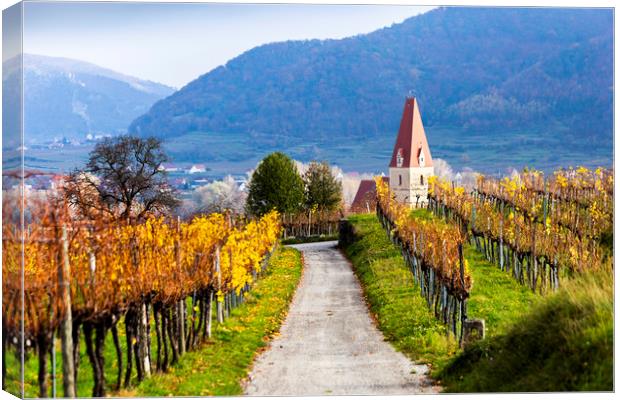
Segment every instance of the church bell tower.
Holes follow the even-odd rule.
[[[423,207],[427,205],[428,185],[428,178],[434,174],[432,158],[426,137],[416,97],[407,97],[406,100],[398,134],[389,166],[389,185],[391,191],[399,202],[407,203],[412,207]]]

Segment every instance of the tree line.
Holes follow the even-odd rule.
[[[311,162],[305,172],[301,174],[293,160],[285,154],[280,152],[274,152],[263,159],[251,177],[246,205],[246,212],[250,215],[261,215],[271,210],[275,209],[283,216],[282,221],[285,235],[292,236],[311,236],[315,234],[330,234],[336,231],[336,225],[343,209],[342,184],[332,173],[330,166],[327,162]]]

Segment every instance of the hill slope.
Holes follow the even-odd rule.
[[[84,62],[70,59],[25,54],[23,59],[24,83],[24,121],[26,142],[37,142],[59,138],[84,138],[88,133],[97,134],[116,134],[125,132],[128,125],[133,119],[147,111],[158,100],[172,93],[174,89],[160,84],[128,76]],[[8,94],[18,90],[19,59],[11,59],[4,63],[3,82],[7,87]]]
[[[229,133],[272,134],[315,140],[335,136],[342,138],[391,134],[397,129],[404,96],[413,89],[419,98],[426,125],[455,126],[474,130],[519,127],[561,126],[597,141],[612,142],[612,65],[613,15],[610,10],[528,8],[441,8],[369,34],[338,40],[287,41],[257,47],[200,77],[169,97],[156,103],[149,112],[134,121],[128,129],[136,134],[172,137],[195,131]]]

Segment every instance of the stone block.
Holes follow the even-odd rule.
[[[482,319],[466,319],[463,324],[463,346],[465,346],[476,341],[485,338],[485,321]]]

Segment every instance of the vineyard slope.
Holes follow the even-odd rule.
[[[447,392],[502,392],[587,391],[613,391],[613,273],[605,271],[584,274],[566,283],[558,292],[547,297],[541,297],[532,309],[514,321],[504,334],[489,338],[469,348],[449,364],[441,374]]]

